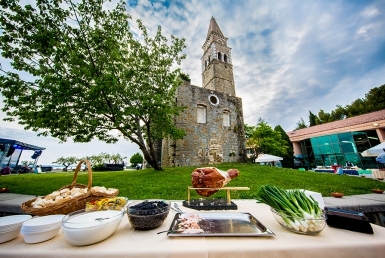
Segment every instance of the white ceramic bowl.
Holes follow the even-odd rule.
[[[16,228],[18,228],[26,221],[28,220],[33,216],[29,215],[12,215],[10,216],[0,217],[0,233],[11,231],[12,231]]]
[[[10,215],[12,216],[8,216],[2,217],[0,219],[0,243],[3,243],[14,239],[19,236],[22,225],[25,221],[29,220],[32,216],[30,215]]]
[[[122,210],[111,210],[99,211],[85,212],[84,210],[80,210],[74,212],[67,215],[63,218],[62,228],[62,232],[67,242],[73,245],[78,246],[90,245],[104,240],[111,236],[115,231],[120,224],[122,219],[125,212]]]
[[[65,215],[61,214],[62,215],[58,214],[59,215],[50,215],[38,217],[33,218],[24,222],[21,229],[21,233],[24,234],[36,233],[45,232],[53,229],[60,228],[63,219]]]
[[[21,225],[20,227],[15,229],[11,231],[0,233],[0,243],[8,242],[9,241],[14,239],[18,237],[20,233],[20,231]]]
[[[48,240],[51,239],[57,235],[60,229],[60,225],[58,228],[56,228],[43,232],[34,233],[28,234],[24,234],[24,240],[25,242],[30,244],[43,242]]]

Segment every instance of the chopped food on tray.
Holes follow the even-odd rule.
[[[190,233],[194,234],[201,233],[205,233],[197,223],[203,219],[197,214],[191,214],[187,217],[183,217],[178,220],[179,221],[178,226],[177,232],[184,233]]]
[[[107,198],[97,199],[86,203],[86,208],[85,206],[86,213],[87,211],[106,210],[120,210],[125,206],[127,202],[127,198],[121,197],[115,197],[111,198]]]

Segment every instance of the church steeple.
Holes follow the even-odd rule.
[[[212,17],[210,21],[210,23],[207,35],[206,39],[207,38],[208,40],[211,34],[216,34],[221,37],[224,38],[225,38],[216,21],[214,17]]]
[[[201,58],[202,80],[202,85],[203,87],[235,96],[235,88],[231,55],[231,49],[227,45],[228,38],[224,36],[214,17],[211,17],[210,23],[206,39],[202,47],[204,53]]]

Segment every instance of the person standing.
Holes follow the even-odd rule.
[[[346,167],[350,168],[354,166],[350,161],[347,161],[346,163]]]

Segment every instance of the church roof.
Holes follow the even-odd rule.
[[[210,23],[207,35],[206,39],[207,37],[208,39],[211,34],[216,34],[220,36],[225,38],[220,29],[214,17],[212,17],[210,21]]]

